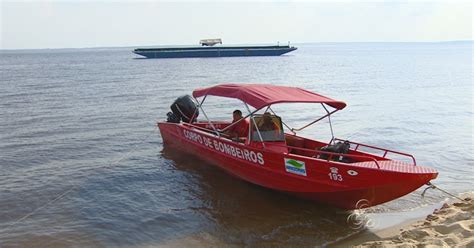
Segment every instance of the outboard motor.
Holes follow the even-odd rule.
[[[168,112],[167,115],[167,122],[176,123],[180,123],[180,117],[176,116],[173,112]]]
[[[167,114],[168,118],[167,121],[169,122],[178,123],[182,120],[184,122],[190,123],[195,121],[199,115],[199,111],[197,105],[194,101],[191,96],[187,95],[180,97],[176,99],[170,107],[172,111]]]

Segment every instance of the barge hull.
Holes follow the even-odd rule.
[[[193,50],[189,49],[179,49],[175,50],[167,49],[135,49],[133,53],[143,56],[147,58],[186,58],[209,57],[234,57],[257,56],[279,56],[288,53],[297,49],[298,48],[292,47],[285,47],[287,48],[255,49],[256,48],[250,49],[208,49],[210,48],[202,49],[197,49]]]

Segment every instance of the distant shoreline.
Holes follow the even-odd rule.
[[[125,46],[108,46],[86,47],[75,47],[53,48],[16,48],[0,49],[0,52],[17,51],[26,51],[49,50],[58,50],[56,51],[65,50],[105,50],[128,49],[133,49],[138,47],[142,47],[146,48],[151,47],[177,47],[200,46],[195,44],[182,45],[171,45],[168,44],[164,45],[147,45]],[[474,43],[474,40],[453,40],[451,41],[367,41],[329,42],[292,42],[289,44],[298,45],[327,44],[435,44],[446,43],[455,44],[470,43]],[[233,46],[248,45],[274,45],[277,43],[251,43],[247,44],[229,44]],[[280,44],[285,44],[288,42],[280,42]]]

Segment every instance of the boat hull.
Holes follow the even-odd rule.
[[[255,56],[279,56],[298,49],[294,47],[276,46],[270,47],[258,47],[240,48],[236,47],[216,48],[212,47],[208,48],[199,48],[191,49],[187,48],[175,49],[135,49],[133,52],[136,54],[143,56],[147,58],[186,58],[209,57],[232,57]]]
[[[164,144],[175,148],[198,157],[224,170],[230,174],[241,179],[261,186],[307,199],[334,206],[344,209],[354,209],[374,206],[398,198],[411,192],[437,177],[437,172],[419,166],[417,173],[395,171],[353,166],[349,164],[335,162],[291,154],[283,150],[281,146],[272,148],[267,145],[265,149],[255,146],[231,141],[193,128],[187,125],[170,123],[158,123]],[[304,170],[290,170],[287,162],[292,160],[304,164]]]

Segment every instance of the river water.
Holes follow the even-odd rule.
[[[152,246],[319,246],[358,231],[346,219],[350,213],[287,196],[235,179],[201,160],[176,150],[165,149],[155,123],[165,119],[171,103],[178,96],[191,93],[195,88],[230,82],[253,82],[302,87],[345,102],[349,106],[332,117],[335,136],[413,154],[418,164],[433,167],[439,171],[439,177],[433,183],[444,189],[457,194],[473,190],[473,107],[472,42],[450,42],[446,43],[328,43],[300,44],[297,51],[280,57],[163,59],[140,59],[127,48],[0,51],[0,247],[103,246],[147,247]],[[409,211],[443,199],[447,196],[430,190],[422,200],[420,189],[404,197],[373,208],[371,212],[386,213]],[[316,117],[314,106],[281,106],[276,107],[284,121],[298,127]],[[217,119],[230,119],[236,102],[208,99],[207,113]],[[324,121],[301,133],[308,137],[326,140],[329,129]]]

